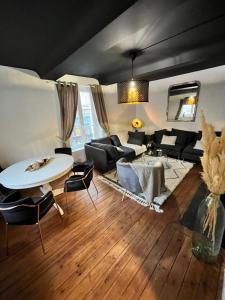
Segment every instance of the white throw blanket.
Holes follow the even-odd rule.
[[[125,143],[122,145],[129,148],[132,148],[135,152],[136,156],[137,156],[145,152],[147,149],[146,145],[141,145],[141,146],[133,144]]]
[[[163,162],[157,161],[149,165],[138,163],[130,163],[131,166],[134,171],[138,177],[140,185],[143,191],[146,200],[149,204],[150,205],[154,200],[154,198],[159,197],[162,193],[166,191],[165,182],[164,171],[164,167],[162,163]]]

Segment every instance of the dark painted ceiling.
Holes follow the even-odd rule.
[[[144,53],[135,59],[135,77],[153,80],[176,75],[192,71],[225,64],[225,2],[216,0],[169,0],[109,1],[27,1],[25,6],[23,0],[14,5],[4,4],[0,11],[0,34],[1,38],[0,57],[0,64],[28,68],[35,70],[44,78],[55,79],[65,74],[71,74],[98,78],[101,84],[109,84],[129,79],[131,75],[130,68],[130,60],[122,54],[132,49],[141,49],[145,48]]]
[[[77,49],[81,46],[133,4],[136,0],[115,0],[111,1],[103,0],[93,0],[89,1],[81,0],[42,0],[34,1],[30,0],[12,1],[1,1],[0,10],[0,64],[15,67],[28,68],[36,71],[41,76],[45,75]]]

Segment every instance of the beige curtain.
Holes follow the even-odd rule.
[[[62,131],[60,139],[62,140],[63,147],[67,146],[67,142],[69,139],[72,133],[75,121],[76,114],[78,101],[78,85],[75,83],[73,83],[57,82],[56,85],[60,104],[61,122],[61,127]]]
[[[111,134],[110,133],[108,121],[105,105],[102,89],[100,85],[91,85],[91,89],[94,103],[98,120],[100,125],[107,135]]]

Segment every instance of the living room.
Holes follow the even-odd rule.
[[[127,0],[123,1],[94,1],[90,3],[79,1],[55,4],[51,1],[27,2],[18,4],[4,3],[1,17],[2,46],[0,52],[0,136],[1,140],[0,163],[0,224],[1,236],[0,259],[0,299],[224,299],[225,217],[225,107],[224,103],[225,87],[225,5],[219,1],[171,1]]]

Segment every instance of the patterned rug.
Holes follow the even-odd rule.
[[[162,193],[159,197],[155,197],[153,202],[150,206],[150,208],[155,210],[158,212],[163,212],[161,206],[165,201],[171,194],[183,179],[193,166],[193,163],[186,162],[179,160],[171,158],[159,157],[155,157],[146,155],[142,155],[141,157],[135,160],[135,163],[148,164],[152,163],[152,162],[157,160],[161,160],[164,166],[165,170],[165,183],[167,190],[166,192]],[[119,184],[116,169],[114,169],[98,177],[101,181],[107,184],[118,191],[123,194],[126,190]],[[131,199],[146,207],[149,206],[143,194],[135,194],[127,191],[126,195]]]

